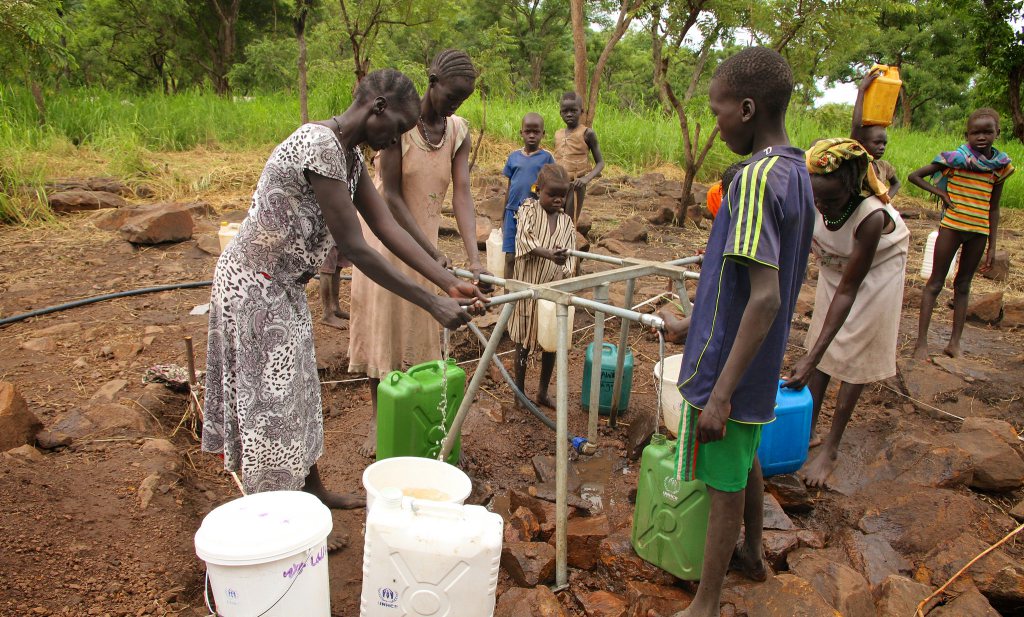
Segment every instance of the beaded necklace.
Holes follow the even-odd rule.
[[[826,226],[833,228],[840,228],[849,218],[858,205],[863,201],[862,197],[859,201],[857,198],[861,196],[854,196],[849,201],[843,213],[836,219],[831,219],[822,211],[822,216]]]

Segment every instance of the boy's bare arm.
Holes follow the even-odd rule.
[[[897,174],[896,173],[894,168],[890,173],[890,177],[886,180],[889,185],[888,194],[891,200],[898,192],[902,185]]]
[[[697,438],[702,444],[724,438],[726,420],[731,416],[731,398],[742,377],[760,348],[776,317],[781,304],[778,269],[749,260],[746,263],[751,292],[739,326],[735,340],[705,408],[700,415],[697,430]]]
[[[584,136],[584,140],[587,144],[594,159],[595,165],[591,172],[579,179],[579,183],[584,185],[588,184],[596,178],[600,176],[604,168],[605,164],[601,153],[596,134],[592,129],[588,128],[585,132]]]

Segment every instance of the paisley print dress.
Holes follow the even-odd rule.
[[[318,271],[333,243],[306,173],[310,171],[346,183],[353,198],[364,163],[360,152],[344,150],[333,130],[320,124],[305,124],[274,149],[260,177],[248,213],[236,236],[217,261],[211,294],[207,356],[206,397],[202,444],[204,452],[223,453],[226,470],[240,472],[246,493],[301,489],[309,469],[323,453],[323,426],[321,396],[313,344],[312,323],[304,285]]]

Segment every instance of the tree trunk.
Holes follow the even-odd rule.
[[[905,86],[901,86],[900,99],[902,107],[902,127],[906,129],[910,129],[912,125],[912,116],[913,112],[912,99]]]
[[[533,92],[539,92],[541,85],[543,62],[543,57],[539,54],[535,54],[531,59],[531,66],[530,89]]]
[[[574,50],[574,85],[576,93],[582,98],[586,96],[587,90],[587,77],[588,69],[586,35],[584,19],[583,0],[570,0],[570,11]]]
[[[1022,81],[1024,81],[1024,65],[1019,65],[1014,67],[1009,71],[1008,78],[1008,101],[1011,114],[1013,135],[1020,141],[1024,142],[1024,111],[1021,106],[1021,93]]]
[[[38,119],[40,126],[44,126],[47,122],[46,117],[46,108],[41,86],[40,83],[31,76],[29,76],[30,88],[37,110],[39,118]]]
[[[237,23],[241,0],[230,0],[226,6],[221,5],[222,0],[209,0],[218,18],[219,22],[217,37],[217,53],[213,63],[214,71],[213,79],[215,91],[220,95],[228,95],[230,91],[230,85],[228,81],[227,74],[232,66],[236,40],[235,27]]]
[[[307,50],[306,41],[304,36],[309,8],[308,0],[299,0],[298,12],[294,21],[294,26],[298,47],[298,58],[297,62],[298,78],[298,87],[301,123],[305,124],[309,121],[308,110],[308,91],[306,62],[307,58]]]

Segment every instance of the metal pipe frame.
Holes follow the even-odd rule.
[[[528,299],[545,299],[556,303],[556,313],[558,341],[556,356],[556,518],[555,545],[556,551],[555,590],[568,587],[567,551],[568,477],[568,358],[571,339],[568,324],[568,307],[572,305],[595,311],[594,358],[591,375],[591,396],[588,423],[588,442],[596,446],[600,395],[600,371],[605,315],[622,318],[609,425],[615,427],[630,323],[636,322],[663,332],[665,323],[659,317],[608,304],[608,285],[614,282],[626,281],[626,304],[632,306],[636,279],[646,275],[672,278],[684,299],[684,311],[690,308],[682,284],[684,280],[700,278],[698,274],[688,271],[685,266],[701,263],[703,256],[694,256],[663,263],[628,257],[617,257],[570,250],[572,256],[620,266],[614,269],[538,285],[486,275],[478,277],[483,282],[504,287],[509,293],[492,298],[487,306],[502,306],[501,312],[466,391],[450,430],[442,444],[440,459],[444,460],[449,456],[507,326],[517,300]],[[578,297],[574,293],[594,288],[594,300]],[[455,269],[454,273],[462,278],[473,279],[475,275],[465,269]]]

